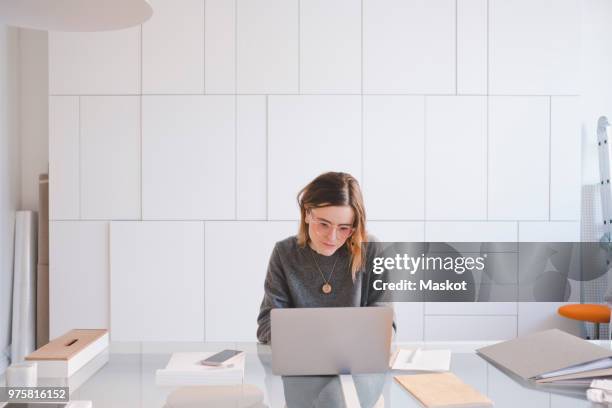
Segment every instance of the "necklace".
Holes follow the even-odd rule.
[[[322,285],[321,289],[324,294],[328,294],[332,292],[332,287],[330,283],[329,283],[333,274],[338,258],[337,253],[335,256],[335,260],[331,271],[328,279],[326,280],[323,273],[318,264],[314,256],[310,250],[309,252],[311,257],[317,269],[320,273],[324,282],[323,287]]]

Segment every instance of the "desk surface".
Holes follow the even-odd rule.
[[[271,371],[271,351],[269,347],[252,343],[111,343],[109,362],[71,394],[71,399],[93,401],[93,408],[118,408],[125,407],[136,408],[163,407],[167,397],[175,388],[155,386],[155,370],[165,367],[173,351],[216,351],[228,348],[244,350],[247,354],[244,384],[253,384],[263,392],[266,406],[274,408],[282,408],[287,400],[295,401],[297,407],[300,401],[309,403],[302,406],[312,406],[313,395],[319,395],[321,387],[325,387],[326,398],[330,398],[339,388],[339,382],[333,383],[338,377],[295,377],[288,379],[273,375]],[[568,394],[562,389],[533,389],[517,382],[475,354],[474,350],[490,343],[458,342],[445,343],[430,342],[426,343],[401,343],[401,347],[447,348],[452,350],[451,370],[463,380],[493,400],[496,408],[512,407],[561,408],[600,407],[587,401],[580,390]],[[418,403],[392,379],[394,372],[384,375],[376,375],[354,380],[361,398],[374,401],[383,393],[386,407],[421,407]],[[610,347],[610,343],[606,341],[595,342],[605,347]],[[240,400],[240,395],[236,395],[236,400]]]

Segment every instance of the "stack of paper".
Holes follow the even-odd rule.
[[[525,380],[530,380],[540,383],[551,383],[561,385],[569,385],[575,381],[612,376],[612,350],[597,346],[582,339],[557,329],[551,329],[482,348],[476,351],[484,358],[509,371]]]
[[[179,353],[173,353],[165,369],[158,369],[156,372],[156,384],[160,386],[204,385],[225,385],[242,384],[244,376],[245,359],[244,355],[235,359],[231,365],[217,367],[202,365],[200,362],[216,353],[214,352],[183,352]]]
[[[438,372],[450,370],[451,351],[447,349],[435,350],[424,350],[420,348],[415,349],[399,349],[396,353],[391,365],[391,369],[396,370],[427,371]]]

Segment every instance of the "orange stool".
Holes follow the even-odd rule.
[[[594,323],[595,334],[594,335],[594,339],[599,339],[599,333],[600,323],[609,323],[610,321],[611,310],[607,305],[595,304],[572,304],[559,307],[558,312],[560,315],[570,319]]]

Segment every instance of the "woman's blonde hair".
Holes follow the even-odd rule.
[[[354,281],[357,273],[365,263],[365,255],[362,248],[362,243],[366,241],[366,215],[361,191],[358,181],[350,174],[339,172],[328,172],[318,176],[301,190],[298,194],[297,199],[300,209],[301,217],[298,235],[298,244],[303,247],[310,241],[306,216],[311,209],[332,206],[350,206],[354,213],[353,234],[347,239],[345,244],[350,255],[350,270]]]

